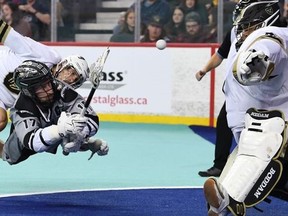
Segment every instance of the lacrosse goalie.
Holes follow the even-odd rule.
[[[82,115],[80,114],[84,108],[85,100],[67,84],[56,79],[52,75],[48,67],[43,63],[31,60],[27,60],[15,69],[14,75],[15,83],[20,90],[20,94],[11,110],[11,120],[12,122],[10,135],[4,145],[2,155],[2,159],[12,165],[25,160],[34,154],[42,152],[56,153],[58,146],[63,144],[63,140],[69,140],[63,145],[63,149],[68,152],[85,151],[89,149],[94,153],[96,152],[100,155],[107,155],[109,148],[106,142],[99,142],[98,149],[92,149],[96,146],[89,143],[95,143],[92,137],[97,133],[99,126],[99,120],[97,115],[93,109],[89,106]],[[68,137],[77,137],[72,142]]]
[[[237,38],[232,45],[228,58],[227,73],[224,86],[228,124],[231,128],[238,145],[230,157],[219,179],[208,178],[204,184],[204,194],[209,205],[208,216],[223,216],[231,213],[235,216],[246,216],[246,208],[255,206],[262,201],[276,189],[284,190],[287,182],[287,158],[286,149],[287,145],[286,130],[286,123],[288,115],[288,75],[287,71],[288,65],[287,47],[288,41],[288,28],[280,28],[280,12],[278,2],[274,0],[264,1],[251,0],[242,10],[237,23]]]

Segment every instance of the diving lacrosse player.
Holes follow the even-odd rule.
[[[87,61],[81,56],[77,55],[72,55],[62,59],[60,55],[55,50],[48,46],[42,44],[28,37],[25,37],[20,34],[2,20],[0,20],[0,41],[5,45],[5,49],[0,51],[0,59],[1,63],[0,68],[0,90],[0,132],[6,127],[8,120],[7,111],[13,104],[18,95],[19,91],[14,82],[13,75],[15,68],[19,66],[24,60],[35,60],[44,63],[51,69],[51,73],[58,79],[70,84],[73,88],[77,88],[83,84],[88,79],[90,70],[89,69]],[[0,153],[3,146],[0,143]],[[97,140],[99,145],[99,141],[103,141],[107,145],[104,140]]]
[[[209,178],[204,184],[204,193],[209,206],[208,216],[231,214],[237,216],[246,215],[246,207],[252,207],[262,201],[274,190],[276,185],[281,187],[280,181],[287,183],[287,170],[283,170],[287,163],[286,146],[286,123],[288,116],[288,75],[287,71],[288,65],[287,47],[288,41],[288,31],[287,27],[281,29],[279,4],[276,0],[261,1],[250,0],[246,6],[242,9],[237,21],[237,38],[232,44],[227,60],[228,64],[224,88],[228,123],[238,144],[236,151],[227,163],[219,179]]]
[[[2,155],[2,159],[12,165],[25,160],[34,154],[42,152],[55,153],[60,144],[66,152],[76,152],[89,150],[89,143],[94,142],[93,136],[97,133],[99,126],[98,116],[90,106],[83,115],[80,114],[84,106],[85,100],[67,84],[56,79],[52,75],[49,68],[43,63],[32,60],[27,60],[15,69],[14,75],[15,83],[20,90],[20,94],[10,112],[11,122],[12,120],[11,132],[5,143]],[[100,155],[106,155],[108,151],[108,145],[102,145],[102,147],[97,153]],[[73,136],[73,141],[69,140],[63,144],[63,140]]]

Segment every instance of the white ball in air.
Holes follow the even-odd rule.
[[[161,39],[159,39],[156,43],[156,47],[160,50],[162,50],[166,48],[166,44],[167,44],[165,40]]]

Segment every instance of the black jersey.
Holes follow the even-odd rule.
[[[81,113],[85,101],[83,97],[81,96],[69,86],[57,80],[58,87],[56,93],[57,95],[56,100],[51,108],[45,109],[40,107],[30,98],[21,93],[16,101],[15,105],[11,108],[10,115],[12,126],[10,135],[5,144],[5,148],[14,148],[4,152],[11,152],[6,154],[3,159],[8,161],[11,165],[17,163],[27,158],[32,154],[36,153],[33,147],[36,142],[41,142],[41,144],[48,146],[47,143],[49,143],[49,148],[47,148],[46,152],[56,153],[57,147],[63,142],[62,138],[50,140],[44,139],[42,135],[43,130],[47,131],[44,133],[49,133],[49,129],[56,125],[62,111],[69,113]],[[97,115],[90,106],[84,115],[88,118],[87,130],[89,130],[90,137],[91,136],[95,135],[98,130],[99,124],[99,120]]]

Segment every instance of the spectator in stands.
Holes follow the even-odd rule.
[[[79,22],[82,23],[96,22],[96,16],[97,8],[102,2],[103,1],[95,0],[79,0],[78,8],[77,8],[79,12]]]
[[[165,30],[168,38],[169,38],[171,42],[183,42],[183,38],[185,33],[185,27],[184,16],[184,12],[182,8],[178,6],[176,6],[173,10],[173,14],[171,19],[164,27]]]
[[[135,14],[134,9],[131,8],[127,10],[124,17],[124,22],[119,33],[113,34],[111,38],[110,39],[111,42],[134,42],[134,37],[135,19]]]
[[[218,17],[213,13],[217,10],[217,9],[218,8],[214,6],[216,5],[213,5],[213,1],[211,0],[202,0],[201,3],[205,6],[208,16],[208,24],[210,25],[214,24],[213,22],[215,21],[215,17]],[[214,10],[215,8],[216,8],[216,10]]]
[[[282,17],[281,18],[282,22],[287,22],[288,20],[288,1],[286,0],[284,2],[283,0],[282,7],[282,14],[281,12]]]
[[[56,10],[57,22],[57,26],[59,27],[63,27],[64,25],[64,23],[63,16],[64,18],[67,12],[64,7],[61,1],[57,1],[56,4]]]
[[[233,17],[233,11],[237,3],[237,1],[233,0],[229,0],[231,1],[225,1],[223,5],[223,18],[224,22],[222,23],[224,24],[223,29],[223,34],[224,36],[230,31],[233,26],[232,15]]]
[[[121,30],[125,22],[125,16],[126,12],[125,11],[121,11],[123,12],[120,12],[119,17],[117,23],[117,24],[113,29],[113,35],[116,34],[120,33]]]
[[[210,32],[210,29],[204,28],[204,27],[201,21],[200,15],[196,12],[190,12],[185,16],[185,20],[186,34],[185,34],[183,42],[190,43],[199,43],[216,42],[216,38],[214,30],[214,28],[212,32]]]
[[[3,14],[2,7],[5,2],[6,4],[6,0],[0,0],[0,19],[4,18],[3,17]]]
[[[75,39],[75,26],[80,24],[79,23],[79,10],[78,5],[75,1],[77,0],[59,0],[57,4],[57,41],[74,41]],[[77,10],[74,9],[77,8]]]
[[[209,24],[208,16],[208,12],[206,8],[203,4],[199,3],[201,2],[197,0],[182,0],[182,4],[181,2],[180,7],[182,7],[185,12],[186,15],[191,12],[197,12],[200,16],[201,22],[204,26],[205,25]]]
[[[24,1],[24,4],[19,5],[19,9],[24,12],[24,16],[26,20],[30,23],[32,31],[32,37],[34,40],[41,41],[49,40],[49,30],[51,19],[50,15],[50,11],[46,4],[42,3],[41,1],[31,0],[28,0]]]
[[[181,1],[182,0],[166,0],[170,6],[172,10],[174,7],[175,9],[175,7],[180,5]]]
[[[18,9],[18,5],[12,2],[7,2],[2,5],[3,20],[8,24],[14,28],[14,30],[15,30],[24,36],[32,37],[32,33],[30,25],[23,16],[23,13]]]
[[[152,16],[159,16],[163,25],[169,22],[170,19],[172,15],[171,9],[169,3],[165,0],[143,0],[141,3],[141,30],[141,34],[144,32]],[[135,2],[131,7],[134,8],[135,6]]]
[[[167,41],[168,39],[166,36],[165,30],[164,30],[163,26],[163,22],[161,22],[161,20],[159,16],[153,16],[150,21],[145,32],[143,38],[139,41],[142,42],[155,42],[160,39],[163,39]]]

